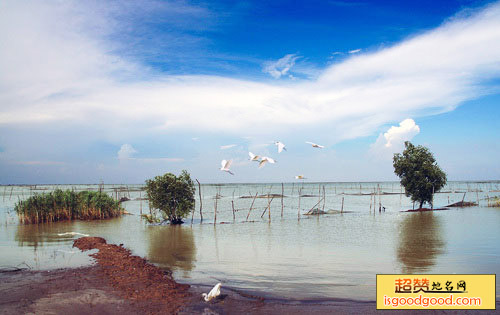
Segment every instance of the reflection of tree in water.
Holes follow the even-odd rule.
[[[420,213],[411,213],[403,220],[400,227],[399,244],[397,251],[398,260],[403,264],[402,273],[408,273],[422,272],[429,270],[431,266],[435,265],[437,256],[443,253],[445,243],[442,238],[439,221],[432,212],[424,212]]]
[[[147,234],[149,242],[148,259],[152,262],[173,269],[179,268],[187,272],[191,270],[194,266],[193,262],[195,261],[196,249],[192,230],[178,225],[173,225],[171,226],[150,226],[147,230]]]

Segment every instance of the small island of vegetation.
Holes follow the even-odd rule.
[[[34,224],[48,222],[53,222],[71,220],[89,220],[113,218],[122,215],[124,210],[118,202],[104,192],[88,191],[75,192],[70,190],[62,190],[58,189],[52,192],[41,194],[36,194],[23,201],[19,201],[15,206],[15,210],[22,224]]]

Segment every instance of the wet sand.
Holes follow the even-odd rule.
[[[239,292],[222,287],[221,297],[208,303],[201,298],[201,293],[210,291],[210,286],[192,286],[177,283],[172,277],[170,271],[165,271],[149,263],[143,258],[131,255],[130,251],[121,246],[108,244],[102,238],[86,237],[75,240],[75,246],[83,250],[98,249],[98,253],[90,254],[95,258],[97,263],[90,267],[71,269],[62,269],[50,271],[35,271],[19,270],[0,273],[0,314],[156,314],[160,313],[167,314],[341,314],[393,314],[393,311],[377,311],[375,302],[367,302],[335,299],[323,300],[281,300],[252,295],[245,292]],[[451,314],[459,313],[490,314],[496,311],[472,311],[427,311]],[[406,313],[418,313],[418,311],[402,311]]]

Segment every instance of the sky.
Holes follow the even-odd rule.
[[[184,168],[203,183],[258,182],[291,182],[300,174],[308,181],[380,181],[397,180],[392,167],[392,155],[403,150],[405,141],[428,147],[450,180],[500,180],[499,146],[500,88],[500,2],[464,0],[430,1],[180,1],[7,1],[0,2],[0,184],[142,183],[147,179],[169,172],[179,174]],[[248,152],[273,158],[277,163],[258,168],[258,162],[250,161]],[[234,175],[219,170],[223,159],[233,161],[230,168]],[[278,153],[275,140],[286,144],[286,151]],[[305,142],[319,143],[325,148],[314,148]]]

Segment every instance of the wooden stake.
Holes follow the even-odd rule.
[[[196,179],[196,181],[198,184],[199,195],[200,205],[200,220],[203,221],[202,208],[202,201],[201,186],[200,182]]]
[[[232,205],[233,217],[233,223],[235,220],[235,214],[234,201],[233,200],[231,201]]]
[[[217,205],[218,197],[218,193],[216,192],[215,204],[214,211],[214,225],[216,224],[217,214]]]
[[[344,197],[343,195],[342,200],[341,213],[343,213],[344,201]]]
[[[258,194],[258,191],[257,191],[252,201],[251,205],[249,209],[249,211],[246,218],[246,221],[248,221],[249,216],[252,210],[252,208],[254,204],[256,198]]]
[[[281,217],[283,217],[283,213],[284,207],[283,201],[284,195],[283,197],[284,193],[284,185],[282,182],[281,186],[282,186],[281,203]]]
[[[267,210],[269,209],[269,220],[271,219],[270,214],[270,205],[274,198],[273,196],[269,202],[268,201],[268,206],[263,210],[265,211],[261,214],[261,218],[262,218],[266,211]]]
[[[326,200],[326,195],[325,186],[323,186],[323,204],[322,211],[324,212]]]
[[[299,188],[299,192],[298,205],[298,220],[300,220],[300,206],[301,194],[302,188]]]

